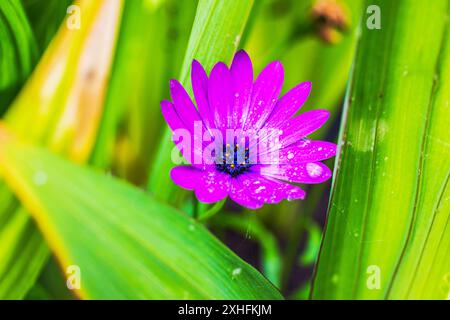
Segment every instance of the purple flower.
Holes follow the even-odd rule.
[[[229,69],[222,61],[216,64],[208,77],[200,63],[194,60],[192,64],[191,76],[193,92],[197,109],[182,85],[174,79],[170,83],[170,91],[173,102],[163,100],[161,104],[163,116],[174,133],[183,142],[176,145],[189,165],[177,166],[171,170],[170,175],[175,184],[189,190],[194,190],[199,201],[207,203],[217,202],[228,196],[238,204],[251,209],[261,208],[265,203],[277,203],[284,199],[291,200],[305,198],[305,191],[295,184],[312,184],[324,182],[332,176],[330,169],[320,162],[335,155],[336,145],[329,142],[308,140],[307,136],[322,126],[330,116],[327,110],[314,110],[295,116],[298,110],[308,98],[312,83],[306,82],[297,85],[279,99],[284,77],[282,63],[275,61],[266,66],[254,82],[251,60],[245,51],[238,51]]]

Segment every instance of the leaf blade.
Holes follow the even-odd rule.
[[[350,90],[346,100],[346,115],[341,137],[345,143],[341,147],[336,178],[334,182],[326,230],[315,278],[312,294],[312,298],[403,299],[422,295],[415,283],[430,280],[426,287],[435,289],[423,294],[430,298],[444,298],[448,293],[437,289],[450,268],[450,262],[443,251],[431,250],[427,253],[432,257],[417,274],[414,266],[420,252],[420,245],[435,248],[443,238],[442,247],[448,246],[448,210],[440,211],[442,219],[434,237],[426,236],[430,232],[424,224],[429,226],[437,193],[422,189],[422,184],[443,186],[447,178],[450,161],[448,146],[440,149],[424,150],[423,146],[437,138],[436,134],[446,142],[449,137],[441,118],[429,114],[444,114],[447,108],[445,103],[431,103],[436,97],[434,86],[437,66],[445,65],[443,78],[448,77],[448,55],[441,51],[448,46],[448,24],[445,17],[448,12],[448,1],[437,1],[433,8],[418,4],[412,6],[406,0],[394,3],[387,1],[376,1],[383,13],[383,28],[374,33],[363,26]],[[377,267],[380,272],[380,287],[374,288],[367,284],[373,275],[371,267]],[[448,101],[449,92],[446,86],[441,92]],[[423,165],[434,167],[424,176]],[[439,271],[429,279],[427,269]],[[417,210],[418,198],[427,203]],[[425,10],[427,16],[434,17],[432,23],[423,17]],[[433,263],[433,258],[442,263],[438,265]],[[421,32],[421,37],[417,40],[416,33]],[[367,74],[371,74],[371,81],[367,81]],[[438,131],[430,136],[432,128]],[[442,159],[440,163],[435,163],[436,158]],[[408,21],[416,21],[413,27]]]
[[[118,299],[161,299],[165,298],[178,299],[277,299],[282,298],[277,290],[254,269],[243,261],[216,239],[201,224],[168,206],[157,202],[142,192],[121,181],[72,164],[37,148],[9,142],[2,144],[0,154],[2,173],[9,185],[17,194],[36,220],[47,240],[64,266],[79,265],[82,273],[82,287],[78,292],[83,298]]]

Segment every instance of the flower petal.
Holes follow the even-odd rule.
[[[252,197],[258,201],[261,201],[265,203],[278,203],[285,199],[289,200],[300,199],[304,199],[306,192],[299,187],[273,179],[268,178],[252,173],[247,173],[243,179],[243,183],[246,188]]]
[[[187,129],[193,132],[194,122],[197,121],[201,121],[200,114],[199,116],[198,112],[185,89],[183,87],[179,82],[175,80],[170,80],[170,91],[171,95],[176,111],[179,116],[180,120],[184,123]]]
[[[252,167],[252,171],[260,174],[264,176],[270,177],[288,182],[297,183],[314,184],[321,183],[327,180],[332,176],[332,172],[327,166],[320,162],[309,162],[305,163],[297,164],[267,165],[257,165]]]
[[[204,173],[203,171],[195,168],[191,166],[178,166],[173,168],[172,168],[170,172],[170,176],[173,182],[177,185],[185,189],[190,190],[194,190]]]
[[[234,102],[233,109],[232,127],[238,129],[242,129],[247,115],[251,99],[251,95],[253,83],[253,69],[251,59],[245,51],[241,50],[235,54],[233,61],[230,68],[230,71],[233,83]]]
[[[219,61],[212,69],[208,83],[208,96],[211,114],[218,129],[224,130],[228,128],[232,128],[231,121],[232,123],[232,112],[233,102],[232,95],[233,93],[231,76],[230,72],[225,64]]]
[[[164,100],[162,101],[161,102],[161,111],[164,118],[171,130],[174,131],[181,128],[185,128],[184,124],[183,124],[178,115],[176,112],[174,105],[170,101]]]
[[[330,112],[326,110],[322,110],[312,110],[301,114],[295,117],[290,119],[280,126],[282,133],[279,138],[283,148],[297,142],[308,135],[320,128],[327,120],[329,118]]]
[[[267,121],[266,125],[270,127],[275,127],[279,124],[293,116],[301,107],[305,103],[308,98],[311,91],[311,82],[304,82],[299,84],[287,92],[277,103]]]
[[[271,113],[276,103],[282,88],[284,73],[282,65],[280,61],[274,61],[265,67],[258,76],[253,86],[252,94],[252,98],[249,109],[244,128],[244,130],[261,128],[264,124],[267,118]]]
[[[205,124],[209,128],[214,128],[215,126],[210,110],[208,99],[208,78],[206,72],[202,66],[197,60],[193,60],[191,70],[191,79],[193,91],[196,103],[197,103],[198,111]]]
[[[302,140],[288,147],[273,151],[265,155],[261,155],[261,163],[266,164],[296,164],[308,162],[315,162],[325,160],[332,157],[336,154],[336,144],[330,142],[309,140]]]
[[[264,202],[254,199],[248,192],[244,183],[245,179],[245,175],[239,175],[231,180],[230,197],[232,200],[240,205],[253,210],[263,207]]]
[[[176,145],[178,149],[189,164],[191,164],[198,168],[203,168],[203,151],[204,145],[202,144],[201,137],[202,132],[200,129],[192,131],[193,128],[188,129],[184,123],[183,124],[175,109],[173,104],[165,99],[161,103],[161,111],[166,121],[173,133],[172,140]]]
[[[210,170],[206,170],[197,182],[195,189],[195,194],[198,200],[204,203],[212,203],[217,202],[227,197],[230,189],[231,179],[229,175],[219,172],[214,169]]]

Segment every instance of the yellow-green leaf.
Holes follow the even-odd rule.
[[[66,161],[41,149],[17,143],[10,137],[0,136],[0,171],[9,185],[32,214],[50,246],[55,253],[63,267],[78,266],[80,271],[80,288],[76,291],[82,298],[113,299],[278,299],[282,296],[273,285],[208,232],[206,228],[192,219],[165,204],[160,203],[140,190],[113,177],[104,175]]]
[[[368,29],[364,18],[361,27],[362,31],[342,124],[340,149],[325,234],[314,281],[312,297],[322,299],[407,299],[444,299],[449,297],[450,253],[450,187],[449,183],[450,153],[450,133],[448,129],[450,90],[448,80],[450,76],[450,36],[448,24],[449,0],[435,0],[432,5],[426,2],[378,0],[366,2],[366,7],[376,4],[381,11],[381,29]]]
[[[95,140],[103,105],[104,94],[114,50],[116,32],[121,16],[121,1],[95,1],[85,0],[76,2],[82,13],[80,29],[71,29],[64,23],[50,45],[30,78],[5,116],[5,121],[19,135],[31,142],[47,146],[79,162],[84,162],[88,159]],[[0,298],[16,299],[24,297],[28,290],[32,286],[48,256],[49,251],[33,221],[4,183],[0,180],[0,262]]]

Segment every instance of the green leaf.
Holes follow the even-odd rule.
[[[7,1],[0,1],[0,96],[0,115],[4,112],[5,108],[9,105],[20,87],[25,81],[37,61],[38,51],[37,43],[22,5],[19,0],[11,0]]]
[[[103,168],[109,169],[116,175],[140,185],[145,184],[147,180],[148,168],[152,158],[152,152],[159,141],[163,123],[159,102],[168,94],[168,80],[178,72],[182,62],[182,55],[187,45],[189,32],[195,13],[195,5],[190,1],[159,1],[154,3],[142,0],[125,1],[121,28],[117,45],[117,50],[106,100],[105,111],[102,120],[98,138],[92,158],[92,163]]]
[[[322,231],[319,225],[313,221],[310,221],[307,225],[307,239],[306,246],[299,259],[300,266],[307,266],[311,265],[316,261],[318,254],[322,235]]]
[[[23,5],[33,32],[35,36],[40,52],[43,52],[54,36],[63,20],[67,14],[68,7],[72,4],[73,0],[48,0],[44,1],[36,0],[22,0]]]
[[[103,109],[103,94],[109,73],[117,27],[120,20],[121,2],[85,1],[79,4],[83,13],[82,26],[79,30],[71,30],[63,25],[48,48],[25,86],[9,109],[4,120],[17,133],[28,141],[46,146],[79,162],[86,162],[92,149],[99,124],[99,116]],[[0,299],[22,299],[34,283],[49,255],[49,249],[28,213],[3,182],[0,181],[0,262]],[[91,96],[95,89],[95,97]]]
[[[363,18],[362,31],[342,124],[340,150],[326,229],[312,291],[312,297],[322,299],[381,299],[445,299],[449,295],[450,249],[450,187],[449,183],[450,153],[450,135],[448,128],[450,87],[447,80],[450,76],[450,34],[448,28],[449,0],[435,0],[432,6],[424,2],[378,0],[365,3],[378,5],[381,10],[381,30],[369,30]]]
[[[197,59],[205,68],[209,72],[214,64],[219,61],[230,62],[237,48],[253,4],[252,0],[247,1],[235,0],[224,1],[220,0],[200,0],[198,6],[196,15],[179,80],[190,93],[191,87],[189,73],[191,65],[193,59]],[[182,190],[173,183],[169,176],[170,169],[174,166],[170,157],[174,145],[171,139],[171,132],[167,127],[164,133],[156,156],[153,162],[148,183],[148,189],[160,200],[179,205],[188,193]]]
[[[41,149],[20,144],[8,138],[0,139],[0,171],[10,186],[32,214],[50,246],[65,269],[70,265],[77,265],[81,271],[81,289],[76,291],[82,298],[113,299],[278,299],[282,297],[274,286],[248,264],[244,262],[193,219],[150,197],[142,191],[111,176],[106,176],[64,160]]]

